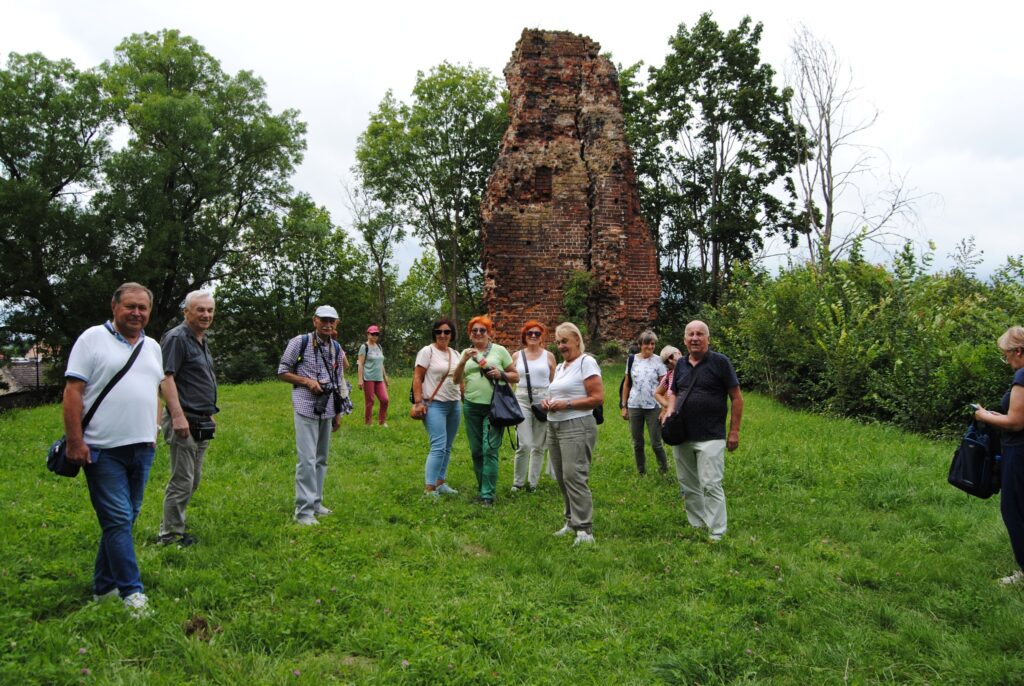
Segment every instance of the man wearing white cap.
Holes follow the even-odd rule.
[[[315,516],[329,515],[332,511],[323,504],[323,488],[327,465],[331,434],[339,428],[342,407],[341,384],[345,383],[344,376],[345,354],[335,339],[338,314],[334,307],[323,305],[317,308],[313,317],[314,332],[293,337],[289,342],[282,356],[278,370],[278,378],[293,386],[292,399],[296,436],[297,458],[295,487],[296,495],[294,518],[297,523],[304,525],[315,525],[319,523]]]

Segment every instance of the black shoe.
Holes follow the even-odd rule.
[[[486,498],[481,500],[481,505],[486,508],[493,507],[494,502],[493,499],[486,499]]]
[[[162,536],[158,535],[156,540],[157,544],[161,546],[165,546],[180,542],[182,535],[178,534],[168,534],[170,535]]]
[[[178,545],[183,548],[191,546],[197,543],[196,538],[189,534],[185,532],[178,541]]]

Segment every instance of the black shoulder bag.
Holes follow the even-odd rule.
[[[986,499],[999,492],[1001,485],[1000,443],[998,433],[972,419],[964,436],[952,459],[947,480],[953,486],[975,497]]]
[[[519,352],[523,357],[528,394],[528,398],[530,403],[530,408],[533,415],[538,421],[547,422],[547,410],[543,408],[540,404],[534,402],[532,394],[532,387],[530,377],[529,359],[526,357],[525,350]],[[542,355],[542,359],[547,356]]]
[[[673,446],[679,445],[687,440],[686,423],[682,411],[684,405],[695,385],[700,366],[693,369],[691,381],[686,391],[676,404],[675,411],[666,418],[661,428],[663,443]],[[681,359],[676,364],[685,364],[685,360]]]
[[[47,469],[61,476],[72,477],[77,476],[80,470],[80,464],[68,461],[66,451],[66,434],[52,444],[47,455]],[[82,429],[83,433],[103,400],[112,389],[129,370],[134,363],[144,345],[144,338],[132,353],[125,364],[105,386],[98,397],[82,420]]]

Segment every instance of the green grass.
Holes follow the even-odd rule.
[[[325,501],[337,513],[313,529],[292,524],[294,449],[288,386],[278,382],[221,388],[222,420],[188,518],[200,544],[186,550],[154,546],[167,472],[167,448],[161,444],[136,534],[137,551],[154,616],[134,622],[117,603],[90,602],[91,569],[99,532],[82,477],[67,480],[45,472],[44,451],[61,430],[58,405],[0,416],[0,599],[0,684],[321,684],[754,684],[930,683],[1024,684],[1024,591],[997,587],[994,580],[1014,568],[997,501],[974,500],[944,483],[953,443],[931,441],[882,426],[866,426],[794,412],[756,395],[749,395],[740,449],[726,460],[729,536],[717,545],[688,528],[673,478],[635,475],[626,423],[607,408],[592,469],[596,547],[580,550],[550,534],[562,525],[558,487],[546,477],[537,493],[511,497],[511,448],[503,445],[498,504],[490,511],[471,504],[474,482],[465,439],[457,440],[449,477],[461,496],[432,504],[420,497],[427,437],[420,423],[406,419],[408,379],[395,379],[390,429],[367,428],[350,415],[333,441]],[[618,383],[622,367],[605,370],[608,387]]]

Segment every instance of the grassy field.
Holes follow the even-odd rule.
[[[61,430],[58,405],[0,416],[0,598],[0,684],[49,684],[762,684],[1024,684],[1024,589],[998,587],[994,580],[1014,568],[996,499],[980,502],[944,483],[953,444],[930,441],[881,426],[865,426],[793,412],[754,394],[748,397],[740,449],[726,460],[729,536],[715,545],[687,526],[674,477],[635,476],[627,424],[610,411],[599,436],[592,476],[596,546],[581,550],[550,534],[562,525],[558,486],[546,478],[536,493],[510,497],[512,448],[503,445],[498,501],[492,510],[472,505],[474,481],[465,438],[457,440],[449,478],[461,496],[432,503],[420,497],[427,438],[421,425],[406,418],[408,379],[395,380],[391,428],[363,427],[357,416],[346,417],[333,443],[324,502],[337,513],[313,529],[292,524],[294,455],[288,386],[278,382],[221,388],[221,427],[208,455],[203,484],[187,512],[198,545],[185,549],[154,545],[167,473],[167,447],[160,445],[136,535],[137,551],[154,615],[134,622],[117,603],[91,603],[90,580],[98,532],[83,478],[65,479],[46,473],[42,456]],[[621,378],[621,368],[605,369],[609,388]]]

